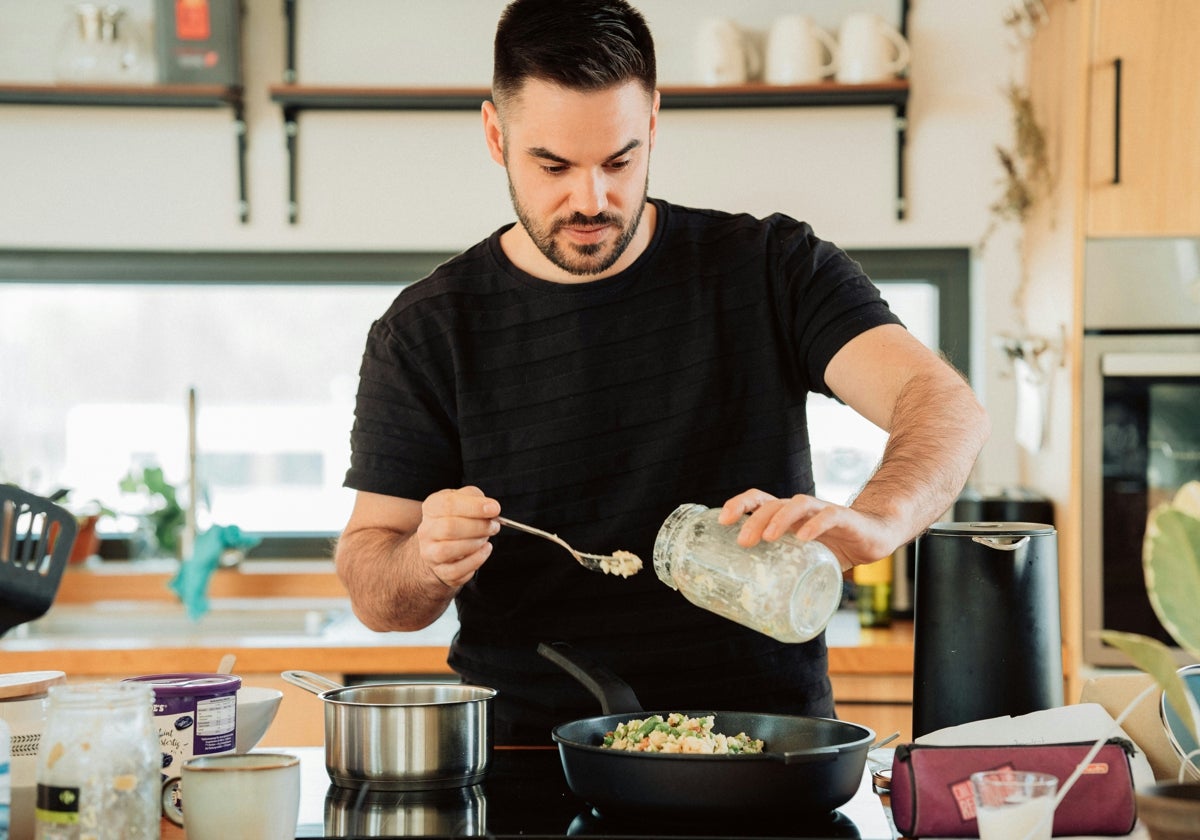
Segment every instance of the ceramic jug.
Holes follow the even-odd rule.
[[[909,46],[899,31],[874,13],[862,12],[852,14],[844,19],[839,30],[839,54],[836,76],[838,82],[852,84],[881,81],[895,77],[907,68],[910,58]]]
[[[774,21],[768,33],[766,45],[765,80],[770,83],[779,85],[812,83],[819,81],[834,72],[838,56],[838,45],[834,38],[818,26],[807,15],[793,14],[783,16]]]
[[[715,17],[702,20],[698,32],[695,56],[697,74],[703,84],[714,86],[743,84],[755,76],[760,68],[761,58],[749,34],[731,19]]]

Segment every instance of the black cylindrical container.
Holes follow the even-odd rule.
[[[956,522],[935,524],[917,540],[914,591],[914,682],[913,737],[949,726],[992,717],[1024,714],[1063,705],[1063,683],[1056,530],[1048,525],[1023,522]]]

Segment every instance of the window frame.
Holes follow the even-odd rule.
[[[6,250],[0,250],[0,282],[43,283],[250,285],[318,285],[343,284],[389,285],[398,290],[424,277],[458,252],[424,251],[380,252],[67,250]],[[965,248],[846,248],[886,296],[888,283],[928,282],[938,290],[939,311],[938,318],[939,349],[955,369],[970,374],[970,315],[969,250]],[[329,557],[336,534],[295,532],[269,534],[249,555],[255,559],[285,559]],[[100,550],[104,559],[126,559],[129,555],[129,542],[121,539],[105,539]]]

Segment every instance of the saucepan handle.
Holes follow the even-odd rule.
[[[618,677],[608,668],[588,654],[565,642],[541,642],[537,649],[538,653],[561,668],[591,692],[599,700],[603,714],[638,713],[644,711],[632,688]]]
[[[281,676],[286,682],[318,695],[327,690],[344,688],[344,686],[323,676],[309,671],[299,670],[289,670],[281,672]]]

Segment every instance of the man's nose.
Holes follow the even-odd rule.
[[[574,187],[572,198],[573,210],[586,216],[596,216],[603,212],[608,206],[607,195],[607,180],[602,172],[583,172]]]

